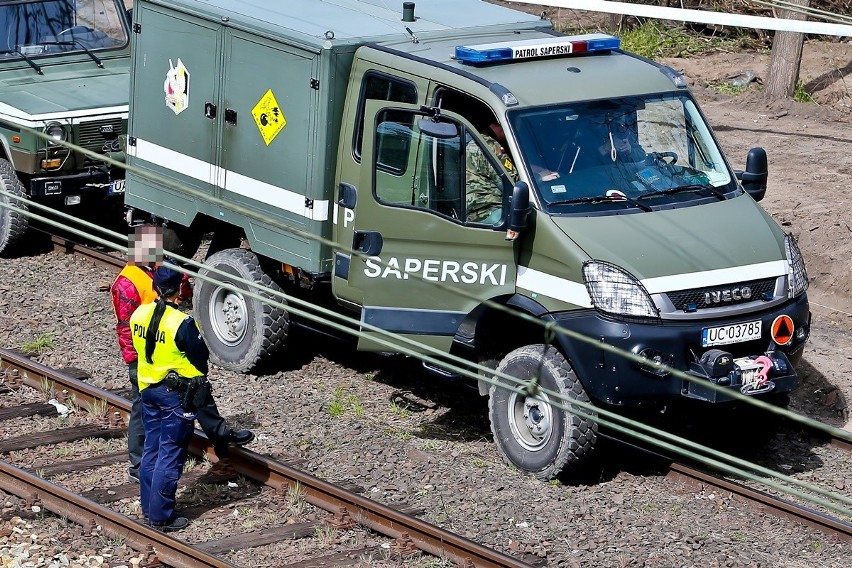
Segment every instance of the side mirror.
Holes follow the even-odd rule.
[[[506,240],[515,240],[523,230],[527,229],[528,223],[528,219],[531,209],[529,198],[529,187],[525,182],[519,181],[514,185],[510,205],[510,210],[507,230],[506,235]]]
[[[438,122],[430,118],[423,118],[418,121],[418,127],[422,133],[437,139],[449,139],[457,137],[459,135],[457,126],[451,122]]]
[[[745,171],[739,171],[735,172],[737,177],[741,182],[744,189],[757,201],[762,200],[766,192],[768,176],[768,165],[767,154],[763,148],[758,147],[750,150],[747,155]]]

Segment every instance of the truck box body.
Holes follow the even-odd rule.
[[[408,25],[418,33],[458,37],[459,5],[451,0],[422,2],[416,22],[401,23],[401,2],[348,0],[267,2],[215,0],[206,3],[177,1],[137,3],[135,18],[141,28],[135,36],[131,102],[136,112],[131,120],[130,163],[228,203],[224,208],[128,172],[133,188],[126,196],[126,204],[189,225],[198,213],[230,221],[242,207],[291,226],[296,232],[288,232],[256,220],[246,221],[255,251],[311,272],[329,271],[332,260],[331,249],[298,233],[332,237],[334,178],[343,107],[354,51],[363,44],[399,39]],[[531,29],[545,24],[537,17],[479,2],[470,23],[471,30]],[[166,74],[180,63],[189,86],[188,107],[177,112],[163,102]],[[452,43],[448,38],[441,58],[449,58]],[[277,121],[261,128],[257,121]]]

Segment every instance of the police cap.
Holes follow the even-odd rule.
[[[182,273],[176,271],[170,268],[163,266],[158,266],[154,272],[153,277],[153,284],[158,293],[162,296],[170,296],[177,292],[180,288],[183,277]]]

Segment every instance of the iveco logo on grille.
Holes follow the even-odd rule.
[[[752,291],[750,287],[745,286],[729,289],[705,292],[704,297],[706,305],[718,304],[728,302],[746,300],[752,298]]]

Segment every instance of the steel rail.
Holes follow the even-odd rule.
[[[260,483],[282,490],[299,483],[302,497],[308,502],[335,515],[335,523],[355,522],[368,527],[380,534],[394,538],[404,544],[408,543],[434,556],[446,558],[464,567],[503,568],[529,568],[531,564],[491,549],[403,512],[365,497],[352,493],[323,480],[243,448],[230,448],[228,465],[241,474]],[[14,351],[0,349],[0,370],[6,369],[27,386],[39,388],[43,381],[53,381],[56,390],[64,390],[78,401],[93,405],[99,400],[106,401],[108,412],[119,414],[124,422],[129,418],[130,402],[114,394],[33,361]],[[219,459],[205,435],[197,429],[189,446],[193,454],[201,456],[205,454],[214,462]]]
[[[777,516],[794,520],[818,529],[848,542],[852,542],[852,524],[843,521],[809,508],[746,486],[739,483],[717,477],[690,466],[681,463],[670,462],[667,476],[682,479],[693,482],[710,485],[758,504],[761,509],[765,509]]]
[[[833,535],[847,542],[852,542],[852,524],[799,504],[772,495],[763,491],[751,488],[740,483],[722,478],[687,464],[675,460],[656,451],[610,435],[602,435],[615,443],[641,453],[656,461],[667,470],[666,477],[683,480],[695,484],[708,485],[740,497],[758,505],[762,509],[779,517],[790,519],[815,528],[825,533]]]
[[[72,240],[49,233],[54,251],[69,254],[76,254],[94,262],[96,265],[109,268],[121,268],[126,264],[125,260],[102,252],[76,242]]]
[[[119,513],[58,486],[5,462],[0,462],[0,486],[5,491],[33,501],[38,500],[48,510],[65,516],[84,527],[94,523],[100,525],[108,535],[124,538],[133,549],[143,551],[150,545],[157,547],[153,550],[160,561],[171,565],[192,568],[229,568],[235,565],[194,548],[190,544],[174,539],[143,524],[132,520]]]

